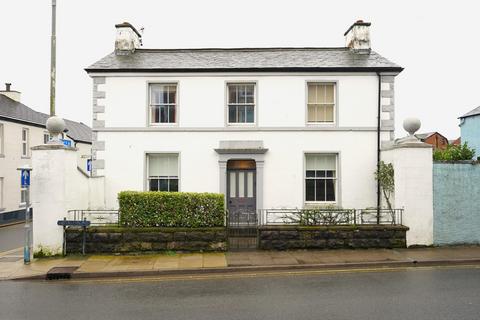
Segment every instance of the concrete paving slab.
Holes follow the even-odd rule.
[[[179,258],[179,268],[202,268],[203,266],[203,258],[202,254],[181,254]]]
[[[225,267],[227,266],[227,262],[224,253],[207,253],[203,254],[203,267],[206,268]]]

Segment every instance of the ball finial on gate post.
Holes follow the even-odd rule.
[[[421,125],[421,123],[419,119],[418,118],[410,117],[408,118],[406,118],[403,122],[403,126],[404,130],[408,132],[411,138],[412,137],[413,137],[416,132],[420,129]]]
[[[57,116],[53,116],[49,118],[48,118],[46,123],[46,127],[52,137],[48,144],[62,144],[59,137],[61,133],[63,133],[66,127],[65,122],[63,119]]]

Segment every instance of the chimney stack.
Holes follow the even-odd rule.
[[[9,98],[18,102],[20,102],[21,93],[19,91],[11,90],[11,83],[5,83],[5,90],[0,90],[0,94],[1,94]]]
[[[349,48],[352,52],[360,54],[369,54],[371,50],[370,39],[370,27],[371,23],[362,21],[364,20],[359,20],[350,26],[350,27],[344,34],[346,42],[345,46]]]
[[[138,48],[142,45],[142,36],[134,26],[127,22],[123,22],[123,23],[115,25],[116,29],[115,52],[116,55],[127,55],[132,53]]]

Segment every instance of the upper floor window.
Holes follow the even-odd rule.
[[[4,153],[4,126],[1,122],[0,124],[0,155],[3,155]]]
[[[308,86],[307,121],[309,123],[335,123],[335,108],[336,104],[335,93],[335,83],[309,83]]]
[[[4,203],[3,191],[4,189],[4,178],[2,177],[0,177],[0,210],[1,212],[4,207],[3,205]]]
[[[23,128],[22,131],[22,156],[24,157],[28,157],[29,155],[29,131],[27,128]]]
[[[44,133],[43,138],[44,144],[47,144],[50,140],[50,134],[45,132]]]
[[[246,83],[242,84],[228,84],[228,124],[253,124],[255,121],[255,84],[251,83]]]
[[[179,190],[179,170],[178,161],[179,157],[178,154],[147,154],[148,180],[148,191],[169,191],[173,192]]]
[[[337,154],[307,154],[305,159],[306,163],[305,178],[305,198],[306,202],[335,202],[337,198]]]
[[[150,84],[149,113],[150,120],[150,124],[177,123],[177,84]]]

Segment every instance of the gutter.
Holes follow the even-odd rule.
[[[377,122],[377,171],[378,173],[380,169],[381,153],[380,147],[381,149],[381,135],[380,137],[381,129],[381,77],[380,73],[377,72],[378,82],[378,99]],[[381,195],[380,184],[377,178],[377,191],[376,189],[377,195],[377,224],[381,223],[380,222],[380,215],[381,199]]]
[[[237,68],[220,67],[218,68],[121,68],[101,68],[89,67],[84,69],[88,73],[211,73],[220,72],[224,73],[239,72],[287,72],[376,72],[377,74],[380,72],[400,72],[404,69],[401,67],[259,67]]]

